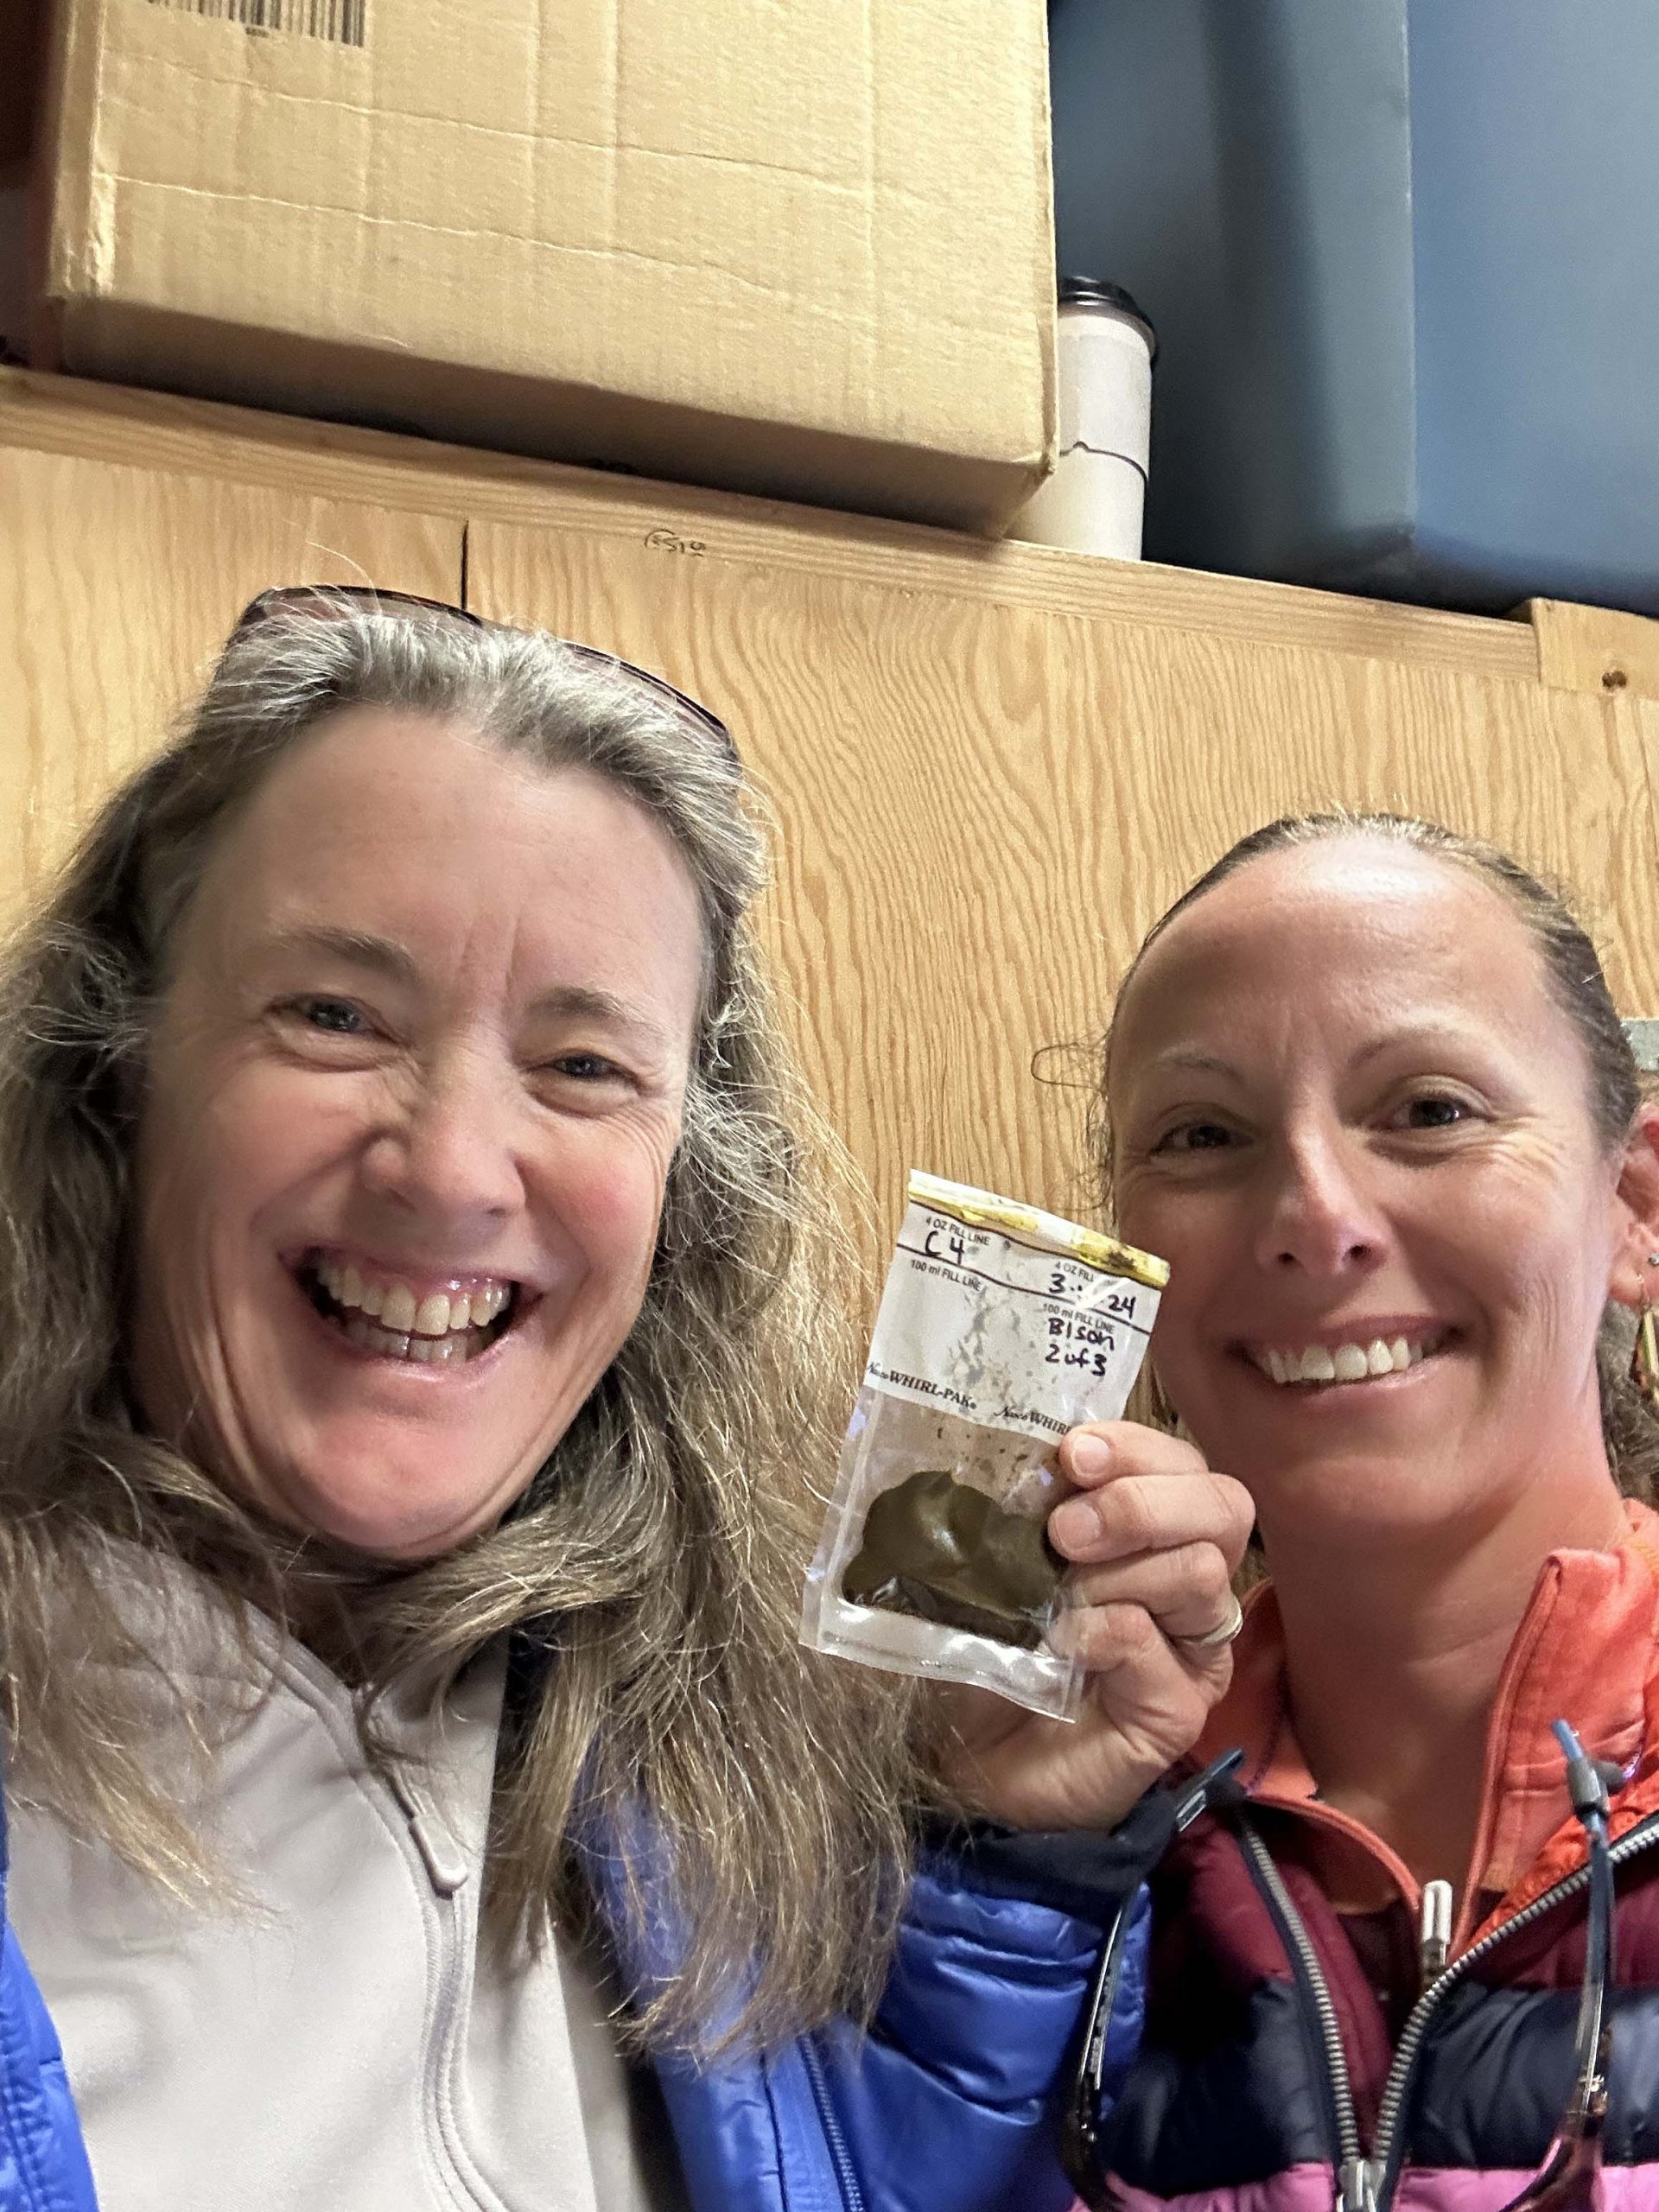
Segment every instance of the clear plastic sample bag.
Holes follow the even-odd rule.
[[[1168,1270],[1166,1262],[1055,1216],[975,1189],[912,1172],[908,1205],[874,1328],[868,1366],[841,1453],[838,1478],[804,1590],[801,1639],[811,1648],[893,1671],[988,1688],[1046,1715],[1075,1719],[1083,1688],[1080,1668],[1048,1642],[1060,1607],[1063,1564],[1046,1540],[1046,1517],[1066,1491],[1055,1447],[1072,1426],[1120,1417],[1139,1370]]]

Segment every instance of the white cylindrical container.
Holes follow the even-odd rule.
[[[1157,344],[1150,321],[1123,289],[1089,278],[1070,276],[1060,279],[1057,340],[1058,460],[1054,471],[1015,518],[1007,534],[1014,538],[1122,559],[1140,558],[1149,445],[1151,372]]]

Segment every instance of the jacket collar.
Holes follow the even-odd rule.
[[[1581,1856],[1578,1825],[1568,1807],[1561,1755],[1549,1730],[1556,1717],[1568,1718],[1592,1755],[1618,1765],[1627,1780],[1616,1802],[1616,1831],[1659,1802],[1659,1513],[1627,1500],[1627,1538],[1613,1551],[1560,1550],[1546,1558],[1505,1662],[1488,1734],[1482,1808],[1465,1898],[1502,1899],[1505,1914],[1548,1886]],[[1202,1764],[1232,1745],[1246,1752],[1241,1776],[1256,1804],[1296,1815],[1319,1835],[1336,1903],[1367,1910],[1397,1893],[1416,1910],[1419,1887],[1402,1860],[1358,1821],[1322,1803],[1291,1728],[1286,1700],[1282,1628],[1272,1586],[1264,1584],[1249,1600],[1229,1693],[1214,1710],[1192,1757]]]

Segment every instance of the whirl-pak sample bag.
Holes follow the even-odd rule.
[[[1055,1447],[1073,1426],[1120,1417],[1140,1368],[1168,1269],[1164,1262],[1054,1215],[972,1188],[912,1172],[907,1208],[877,1318],[867,1368],[842,1451],[837,1481],[805,1586],[801,1638],[810,1647],[888,1670],[988,1688],[1044,1714],[1076,1718],[1083,1670],[1048,1641],[1061,1605],[1063,1563],[1046,1541],[1046,1517],[1067,1491]]]

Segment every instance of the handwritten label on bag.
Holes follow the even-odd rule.
[[[982,1425],[1052,1441],[1080,1421],[1115,1419],[1122,1413],[1156,1313],[1159,1291],[1076,1259],[1034,1247],[992,1227],[975,1225],[914,1202],[908,1209],[875,1325],[865,1378],[870,1385],[918,1404],[935,1406]]]

